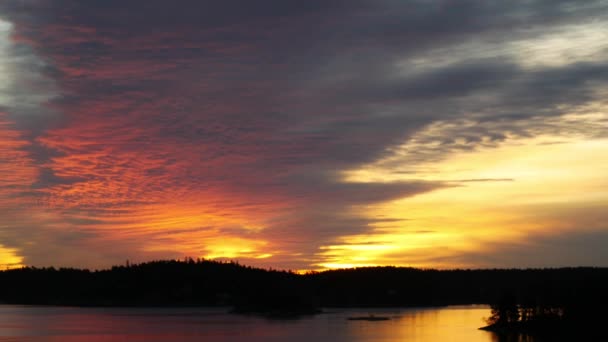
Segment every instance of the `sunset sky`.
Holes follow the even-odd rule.
[[[103,268],[116,264],[185,257],[231,260],[250,265],[297,270],[376,265],[391,265],[438,268],[608,266],[608,1],[518,0],[306,0],[127,0],[0,0],[0,268],[24,265]]]

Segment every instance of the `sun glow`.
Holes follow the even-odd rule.
[[[470,267],[476,265],[462,264],[451,260],[451,256],[463,252],[481,253],[495,242],[523,242],[531,235],[571,230],[573,218],[567,212],[584,208],[596,217],[608,201],[608,139],[580,140],[575,138],[551,137],[538,137],[510,141],[498,147],[458,153],[440,162],[421,166],[433,171],[419,175],[423,180],[447,182],[447,186],[435,191],[366,208],[368,217],[391,217],[389,221],[374,223],[371,233],[344,237],[334,245],[324,246],[318,254],[327,261],[319,265],[327,268],[388,264],[425,267]],[[387,179],[391,181],[408,180],[408,174],[392,173],[390,169],[371,168],[346,173],[346,180],[353,182],[363,182]],[[591,220],[586,229],[602,229],[599,220]]]
[[[23,262],[23,258],[19,255],[16,249],[10,248],[0,245],[0,267],[6,269],[19,268],[24,266]]]
[[[237,238],[218,238],[207,247],[208,253],[202,256],[207,259],[215,259],[222,258],[233,259],[241,257],[246,257],[258,259],[264,259],[272,256],[272,254],[260,252],[264,248],[264,243]]]

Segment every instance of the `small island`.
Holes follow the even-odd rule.
[[[533,299],[519,299],[510,293],[501,297],[499,301],[491,305],[491,316],[485,320],[488,325],[480,328],[482,330],[490,331],[500,335],[524,335],[544,337],[553,340],[574,340],[582,335],[588,338],[593,338],[604,340],[608,339],[608,333],[604,327],[605,314],[601,313],[605,307],[597,305],[605,302],[606,298],[597,297],[598,293],[589,293],[577,294],[568,293],[559,295],[545,296],[540,295]],[[553,300],[548,300],[549,296]]]

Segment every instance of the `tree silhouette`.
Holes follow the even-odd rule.
[[[519,309],[516,298],[511,294],[506,294],[501,297],[497,304],[491,304],[491,316],[486,320],[489,326],[490,325],[504,326],[518,322],[520,318],[520,314]]]

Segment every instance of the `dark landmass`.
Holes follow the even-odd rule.
[[[0,272],[0,302],[8,304],[60,305],[77,306],[231,306],[235,313],[285,318],[318,313],[320,307],[403,307],[475,304],[492,304],[494,310],[487,329],[494,331],[522,331],[545,330],[558,324],[565,329],[577,329],[584,323],[587,328],[593,325],[603,326],[605,315],[595,313],[608,307],[608,268],[448,270],[419,269],[396,267],[375,267],[328,271],[301,275],[290,272],[255,268],[232,263],[188,259],[184,261],[168,260],[114,267],[110,269],[94,271],[68,268],[22,268]]]
[[[479,329],[497,333],[501,335],[514,337],[524,335],[538,336],[548,341],[570,341],[579,340],[582,336],[604,341],[608,340],[608,332],[604,327],[606,319],[605,311],[607,302],[606,291],[599,288],[600,284],[584,285],[577,289],[566,289],[572,292],[554,293],[548,295],[526,296],[522,297],[507,292],[498,300],[491,305],[491,315],[487,320],[488,325]],[[578,292],[584,288],[585,292]]]

